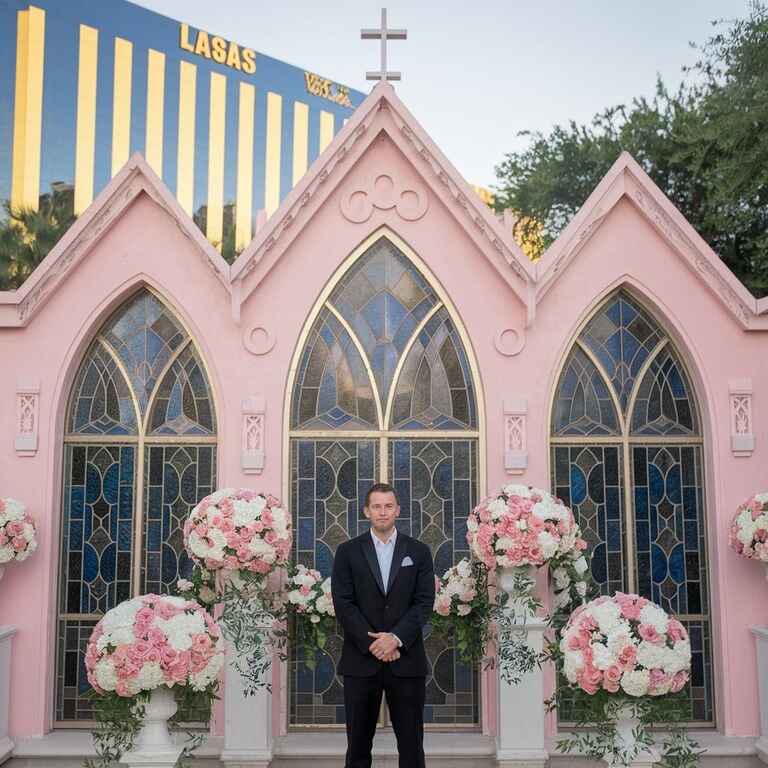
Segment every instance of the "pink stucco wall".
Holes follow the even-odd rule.
[[[763,334],[744,332],[719,300],[626,197],[617,204],[540,301],[533,324],[526,329],[526,307],[481,248],[460,213],[398,138],[386,113],[375,117],[386,131],[351,158],[306,221],[299,222],[289,245],[272,264],[267,257],[243,284],[245,298],[239,323],[233,319],[229,290],[216,278],[198,244],[184,234],[167,210],[142,194],[79,264],[75,266],[24,328],[0,327],[0,420],[5,438],[0,445],[0,494],[22,498],[40,525],[40,551],[26,563],[8,568],[0,587],[0,623],[16,626],[10,731],[14,737],[43,734],[51,726],[62,452],[63,415],[72,380],[86,346],[110,311],[142,282],[155,288],[190,328],[211,375],[219,427],[218,484],[255,486],[284,496],[287,486],[284,463],[286,384],[296,343],[320,292],[347,256],[372,233],[384,226],[404,240],[424,262],[450,298],[467,331],[479,370],[478,392],[485,405],[486,471],[480,479],[481,491],[511,481],[503,466],[503,400],[527,399],[528,469],[521,480],[545,487],[549,486],[548,429],[552,392],[576,329],[595,304],[620,285],[626,285],[661,321],[676,341],[693,377],[704,423],[711,597],[718,727],[728,734],[755,735],[758,727],[754,649],[748,627],[768,622],[762,570],[730,553],[726,545],[727,524],[739,501],[764,487],[765,418],[759,394],[768,387]],[[369,220],[357,225],[341,216],[341,199],[380,174],[426,189],[430,207],[420,219],[406,222],[394,209],[375,209]],[[728,381],[751,377],[755,392],[757,447],[751,458],[733,458],[730,449]],[[262,394],[266,404],[266,466],[259,477],[240,471],[241,399]],[[16,378],[40,380],[40,445],[36,456],[20,458],[14,451]],[[255,356],[244,348],[243,333],[256,326],[265,327],[277,340],[269,354]],[[525,334],[525,348],[516,356],[503,356],[495,349],[494,335],[507,327]],[[486,678],[485,726],[491,732],[495,718],[492,681]],[[275,698],[275,728],[282,726],[285,702],[279,690]]]

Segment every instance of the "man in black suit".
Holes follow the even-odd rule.
[[[371,751],[383,692],[386,697],[397,742],[400,768],[425,768],[423,741],[423,710],[425,698],[425,680],[428,670],[422,631],[433,609],[435,594],[434,566],[429,546],[395,529],[395,521],[401,511],[392,485],[378,483],[366,493],[364,513],[371,523],[371,530],[337,547],[332,573],[332,595],[336,616],[344,631],[344,644],[337,672],[344,677],[344,694],[348,745],[345,768],[370,768],[372,761]]]

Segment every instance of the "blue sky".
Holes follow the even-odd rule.
[[[746,15],[747,0],[647,0],[643,4],[616,0],[557,0],[470,3],[448,0],[439,3],[395,0],[387,4],[390,26],[408,28],[409,40],[390,42],[390,69],[403,71],[403,81],[395,85],[400,97],[468,181],[487,186],[495,181],[494,168],[506,152],[525,146],[525,140],[515,136],[519,130],[549,130],[553,125],[571,120],[586,121],[605,106],[629,102],[634,95],[652,95],[658,72],[669,85],[680,83],[682,65],[694,63],[697,55],[688,42],[703,42],[712,31],[711,20]],[[346,0],[261,2],[257,0],[141,0],[138,4],[367,92],[372,84],[365,82],[365,71],[379,68],[379,42],[360,40],[359,28],[379,25],[381,3]]]

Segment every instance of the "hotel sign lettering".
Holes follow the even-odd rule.
[[[349,88],[310,72],[304,72],[307,92],[312,95],[327,99],[335,103],[345,107],[351,108],[352,106],[349,95]]]
[[[202,30],[190,30],[189,24],[181,23],[180,28],[179,46],[184,50],[248,74],[254,74],[256,70],[256,54],[254,50],[242,47],[235,43],[218,36],[213,36]]]

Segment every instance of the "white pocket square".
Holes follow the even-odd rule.
[[[402,561],[401,563],[401,567],[409,566],[413,566],[414,564],[410,556],[406,556]]]

